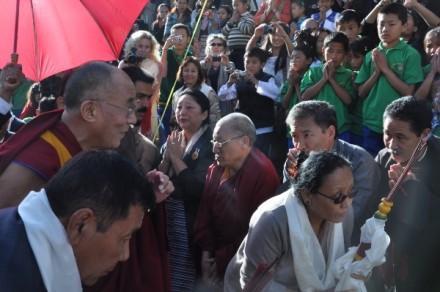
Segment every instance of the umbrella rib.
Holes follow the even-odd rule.
[[[83,5],[85,9],[89,14],[95,21],[95,22],[99,28],[101,32],[104,37],[104,38],[108,44],[108,45],[111,49],[115,58],[117,59],[118,58],[118,54],[116,54],[116,53],[113,46],[112,45],[109,41],[109,40],[105,34],[104,31],[101,26],[99,22],[97,22],[94,16],[90,13],[89,9],[84,5],[83,0],[80,0],[81,4]]]
[[[35,65],[35,75],[37,80],[35,81],[40,81],[40,71],[39,64],[40,62],[38,52],[38,44],[37,37],[36,26],[34,10],[33,2],[32,0],[30,1],[31,5],[31,12],[33,25],[34,43],[34,47]]]

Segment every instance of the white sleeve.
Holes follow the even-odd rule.
[[[227,84],[225,84],[219,89],[218,94],[219,100],[225,101],[226,100],[232,100],[237,98],[236,85],[237,84],[233,84],[228,88]]]
[[[12,104],[7,102],[2,98],[0,96],[0,114],[6,115],[11,109],[12,108]]]
[[[276,84],[274,78],[270,78],[268,82],[261,81],[261,79],[258,83],[257,88],[257,93],[279,102],[280,100],[279,98],[280,90]]]

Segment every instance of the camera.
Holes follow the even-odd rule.
[[[246,72],[244,71],[237,71],[234,73],[237,80],[239,80],[245,77],[246,76]]]
[[[176,42],[182,42],[183,38],[183,36],[181,35],[177,35],[173,36],[173,41]]]
[[[221,60],[221,56],[213,56],[212,59],[213,62],[220,62]]]
[[[125,63],[127,64],[131,64],[136,65],[143,61],[146,58],[140,57],[136,55],[137,49],[136,47],[132,47],[130,50],[130,51],[127,56],[124,60]]]
[[[264,28],[264,34],[269,34],[267,33],[271,34],[275,32],[275,27],[272,25],[265,25]]]

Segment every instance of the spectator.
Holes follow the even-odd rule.
[[[169,175],[175,187],[174,191],[165,202],[170,253],[171,285],[172,291],[193,291],[196,278],[196,269],[200,270],[199,265],[200,252],[193,248],[193,226],[202,194],[208,168],[214,159],[209,141],[212,135],[209,126],[209,101],[203,93],[195,89],[188,89],[183,91],[177,103],[176,120],[182,130],[172,132],[161,150],[162,160],[158,169]]]
[[[254,22],[252,17],[248,11],[248,0],[234,0],[233,3],[234,11],[232,16],[222,30],[222,34],[227,38],[227,45],[230,52],[229,58],[235,65],[237,69],[242,70],[244,69],[243,59],[245,51],[246,46],[250,39],[254,31],[255,27]]]
[[[378,30],[381,42],[377,48],[367,54],[354,83],[359,84],[359,96],[364,99],[363,108],[363,147],[373,155],[375,155],[383,148],[382,121],[381,117],[387,105],[401,96],[410,95],[414,92],[416,84],[422,81],[421,59],[419,53],[413,48],[401,40],[400,37],[405,27],[407,20],[407,12],[404,6],[395,2],[380,9],[378,16]]]
[[[302,23],[307,19],[307,15],[306,17],[305,12],[304,2],[301,0],[293,0],[291,3],[291,7],[292,23],[291,21],[290,26],[291,37],[292,39],[294,33],[298,30],[302,29],[301,28]]]
[[[336,31],[346,34],[349,40],[349,44],[353,43],[352,42],[360,37],[359,35],[361,32],[361,20],[360,16],[356,11],[349,9],[345,10],[340,13],[336,20]]]
[[[163,39],[166,41],[172,32],[172,27],[177,24],[183,24],[187,26],[189,28],[191,25],[191,11],[188,7],[188,0],[176,0],[175,3],[175,7],[173,7],[167,17]],[[188,32],[189,37],[191,34],[191,32]]]
[[[155,38],[159,43],[159,44],[163,46],[165,42],[164,35],[166,20],[169,13],[171,9],[169,5],[165,3],[163,3],[158,6],[157,11],[157,15],[156,19],[153,23],[152,28],[152,32]]]
[[[230,6],[226,5],[221,5],[218,10],[218,22],[219,20],[218,29],[220,33],[221,31],[227,23],[231,17],[232,15],[232,10]]]
[[[279,21],[289,25],[292,16],[291,13],[291,5],[290,0],[263,0],[260,7],[258,11],[254,17],[254,22],[256,26],[264,23],[268,24]]]
[[[336,30],[336,20],[339,15],[339,13],[335,11],[332,10],[332,5],[334,4],[334,0],[317,0],[317,4],[319,11],[319,13],[315,13],[311,15],[311,18],[317,21],[319,25],[319,27],[327,29],[331,32],[335,32]]]
[[[321,66],[324,62],[325,61],[323,52],[324,50],[323,44],[326,37],[332,33],[328,30],[324,28],[317,28],[316,30],[312,32],[312,35],[315,39],[316,44],[313,46],[316,50],[316,58],[314,62],[312,63],[311,67],[314,67]]]

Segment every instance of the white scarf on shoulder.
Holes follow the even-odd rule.
[[[39,192],[33,192],[29,193],[18,207],[18,212],[23,221],[29,243],[34,254],[46,288],[48,292],[57,292],[61,291],[70,292],[82,291],[81,280],[75,257],[64,227],[53,212],[49,204],[44,188]]]
[[[291,244],[294,271],[301,291],[305,292],[309,292],[333,290],[336,285],[336,280],[334,276],[332,267],[335,261],[344,254],[344,241],[342,223],[336,223],[326,222],[323,227],[324,228],[321,232],[325,242],[327,253],[327,258],[325,258],[321,245],[316,236],[311,225],[305,208],[298,198],[294,196],[291,190],[286,197],[285,204],[288,220],[289,233]]]

